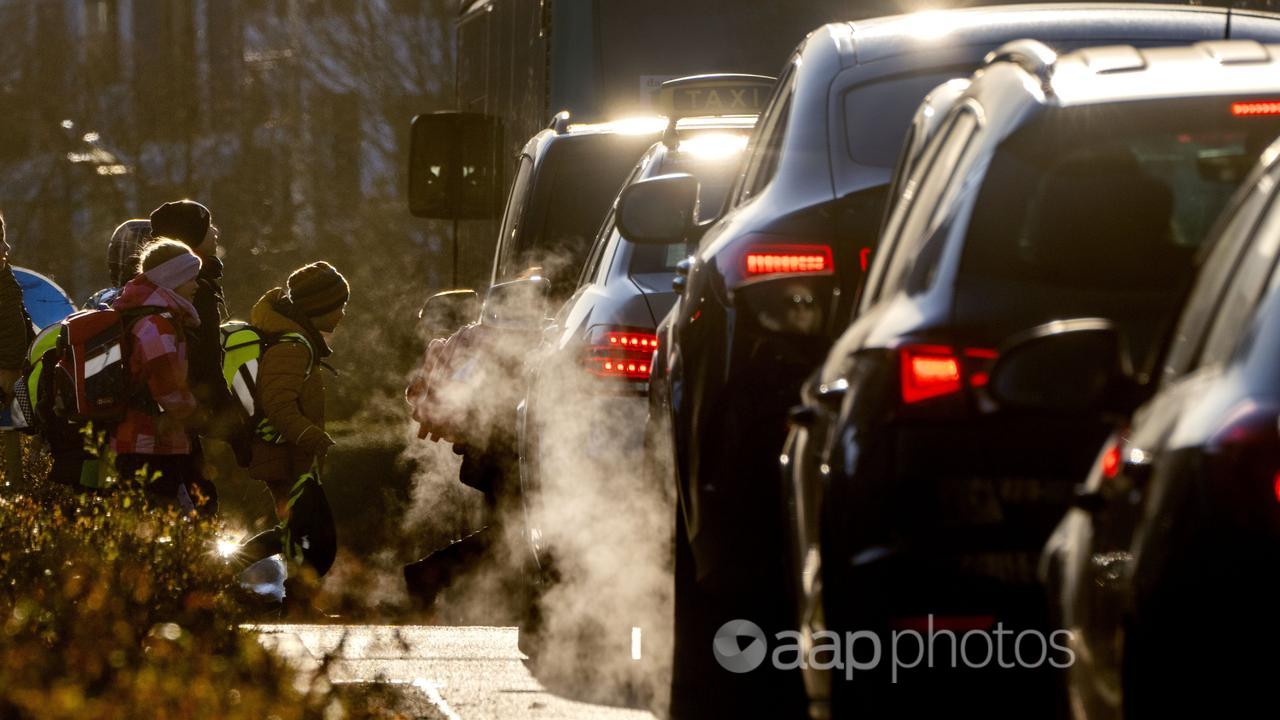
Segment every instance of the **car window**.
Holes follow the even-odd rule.
[[[736,202],[742,202],[754,196],[767,186],[777,169],[780,152],[788,121],[794,88],[794,63],[790,63],[783,77],[778,83],[774,96],[762,115],[748,150],[748,156],[738,190]]]
[[[939,202],[954,176],[965,151],[969,146],[978,127],[978,118],[970,107],[957,108],[939,135],[933,146],[911,174],[911,179],[903,185],[902,208],[897,227],[891,230],[896,237],[886,258],[882,278],[874,292],[876,299],[890,295],[899,289],[919,257],[921,248],[931,237],[940,243],[945,233],[931,226],[940,209]]]
[[[557,300],[565,299],[575,288],[603,219],[643,150],[617,137],[606,137],[595,141],[551,148],[538,171],[534,190],[538,201],[530,207],[524,227],[517,232],[518,249],[507,269],[515,274],[536,266],[551,283],[550,296]]]
[[[849,157],[856,163],[891,169],[898,158],[915,111],[929,92],[947,81],[970,74],[971,68],[958,68],[953,70],[898,76],[856,86],[844,94],[844,123]]]
[[[1196,364],[1200,367],[1226,362],[1254,314],[1255,309],[1273,272],[1280,243],[1280,212],[1273,211],[1267,214],[1255,228],[1250,246],[1239,260],[1237,270],[1225,290],[1205,341],[1203,350]]]
[[[989,165],[968,226],[956,290],[956,316],[960,322],[981,320],[988,332],[1009,334],[1051,320],[1087,316],[1111,318],[1121,327],[1139,373],[1148,372],[1169,333],[1194,274],[1195,258],[1212,222],[1241,181],[1243,173],[1228,170],[1255,159],[1280,128],[1280,117],[1237,117],[1230,112],[1231,99],[1216,97],[1128,102],[1060,109],[1038,116],[1001,143]]]
[[[1276,186],[1274,174],[1260,173],[1246,181],[1231,205],[1223,214],[1216,229],[1210,233],[1214,244],[1202,251],[1203,263],[1170,342],[1162,372],[1164,382],[1170,382],[1193,369],[1204,344],[1206,333],[1221,303],[1228,284],[1232,281],[1246,245],[1254,236],[1253,232]]]
[[[497,254],[499,264],[495,273],[496,279],[500,280],[507,279],[518,270],[513,270],[511,266],[518,256],[519,248],[517,238],[529,198],[531,181],[533,172],[533,159],[527,155],[521,155],[509,195],[500,229],[499,238],[500,247]]]

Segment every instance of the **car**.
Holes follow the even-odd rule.
[[[564,112],[523,145],[502,215],[489,286],[482,303],[474,290],[454,290],[431,295],[419,316],[433,325],[429,330],[433,338],[405,393],[421,438],[448,442],[462,458],[459,481],[483,493],[490,518],[488,528],[403,568],[410,594],[428,606],[458,573],[472,567],[478,559],[498,556],[503,571],[519,578],[524,555],[508,553],[512,527],[502,519],[520,510],[515,410],[524,390],[519,375],[524,356],[540,342],[543,304],[562,302],[571,294],[600,223],[637,160],[661,137],[666,121],[654,116],[591,124],[575,124]],[[517,598],[509,612],[517,618],[527,604]],[[463,327],[439,324],[464,318]]]
[[[1220,9],[1130,5],[1039,5],[931,12],[823,26],[805,38],[785,66],[773,98],[764,110],[722,216],[708,227],[695,228],[698,247],[684,267],[685,290],[658,333],[659,348],[651,378],[649,434],[657,471],[670,466],[678,497],[676,646],[677,680],[713,675],[738,684],[747,707],[764,693],[773,698],[796,696],[761,681],[760,673],[731,679],[706,650],[718,628],[727,620],[746,617],[773,631],[793,625],[781,577],[786,576],[777,462],[787,431],[786,418],[801,385],[849,322],[868,263],[872,262],[893,170],[915,109],[930,90],[947,80],[969,76],[991,49],[1019,37],[1038,37],[1061,49],[1118,42],[1149,44],[1215,39],[1249,31],[1260,22]],[[693,683],[674,692],[695,704],[709,694]],[[688,212],[678,206],[667,209],[669,216]],[[778,681],[799,688],[797,677]]]
[[[1280,93],[1273,50],[1252,40],[1216,41],[1175,48],[1091,47],[1060,55],[1041,42],[1023,40],[996,49],[952,105],[910,166],[890,212],[854,319],[803,388],[782,460],[793,557],[800,560],[789,585],[798,593],[802,634],[811,640],[826,632],[958,629],[1011,643],[990,631],[1036,632],[1044,643],[1053,640],[1036,571],[1040,549],[1072,500],[1074,482],[1084,475],[1111,426],[1105,413],[1060,415],[1031,412],[993,400],[1007,349],[1072,317],[1100,318],[1123,330],[1135,378],[1149,377],[1193,277],[1197,253],[1214,220],[1260,152],[1280,131],[1280,117],[1256,113],[1253,101]],[[1012,669],[943,667],[889,680],[887,667],[848,683],[815,677],[811,687],[829,686],[833,715],[911,702],[982,707],[1025,715],[1053,713],[1053,666],[1045,660]],[[1040,378],[1068,371],[1066,356],[1041,356]],[[1083,396],[1083,386],[1049,381],[1046,397]]]
[[[661,568],[668,539],[653,532],[652,516],[669,521],[668,487],[649,485],[641,474],[649,367],[656,345],[655,326],[675,302],[675,265],[688,255],[685,243],[640,244],[624,239],[616,212],[609,210],[582,268],[574,294],[558,309],[525,365],[525,394],[517,409],[518,446],[524,523],[523,536],[538,594],[565,580],[588,585],[596,601],[578,614],[615,619],[637,604],[596,572],[575,572],[572,578],[561,578],[555,558],[567,556],[572,566],[582,568],[586,556],[615,552],[635,565]],[[700,213],[708,217],[718,214],[756,117],[753,113],[770,94],[774,78],[721,74],[667,82],[659,96],[719,94],[757,97],[731,109],[732,115],[701,115],[709,109],[671,106],[661,110],[669,121],[668,132],[643,155],[621,188],[623,195],[652,178],[679,175],[698,184]],[[651,637],[661,603],[645,602],[624,621],[606,623],[618,636],[596,638],[604,646],[612,640],[630,664],[631,628],[639,628]],[[662,596],[661,572],[654,572],[653,584],[627,589]],[[542,627],[532,624],[521,628],[522,635],[536,634]],[[587,516],[608,519],[604,526],[594,527]],[[522,648],[536,648],[536,642],[522,636]],[[616,506],[624,497],[629,507],[621,514]]]
[[[1280,598],[1280,390],[1280,276],[1276,275],[1280,233],[1280,142],[1267,151],[1226,212],[1156,374],[1157,392],[1108,438],[1069,511],[1046,544],[1041,570],[1049,595],[1053,625],[1070,630],[1075,662],[1067,671],[1069,706],[1077,718],[1141,717],[1229,706],[1244,708],[1270,701],[1272,661],[1255,662],[1259,649],[1273,647],[1280,636],[1273,613]],[[1115,363],[1121,343],[1116,328],[1080,317],[1045,335],[1039,350],[1031,342],[1009,349],[1006,373],[1014,373],[1029,354],[1060,347],[1071,367],[1060,381],[1076,387],[1092,373],[1117,389],[1132,386],[1136,380]],[[1108,410],[1123,418],[1127,409],[1110,396],[1082,394],[1068,407],[1055,406],[1047,394],[1032,400],[1025,391],[1041,392],[1036,381],[1009,380],[1005,401],[1047,411],[1074,413]],[[1280,92],[1253,106],[1259,113],[1280,114]],[[1068,348],[1073,338],[1090,337],[1083,346]],[[1280,49],[1267,47],[1276,68]]]

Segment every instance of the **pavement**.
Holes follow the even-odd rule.
[[[412,716],[437,720],[468,720],[522,718],[537,720],[654,720],[649,712],[579,702],[552,694],[531,675],[517,646],[516,627],[468,627],[365,625],[253,625],[263,645],[280,654],[299,669],[299,681],[303,689],[323,666],[325,679],[336,686],[374,683],[401,689],[402,701]]]

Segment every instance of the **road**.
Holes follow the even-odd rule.
[[[328,657],[327,679],[336,685],[351,683],[388,683],[402,688],[413,716],[438,720],[473,720],[519,718],[542,720],[652,720],[654,716],[648,712],[578,702],[550,694],[529,672],[517,647],[517,629],[508,627],[464,627],[357,625],[256,625],[261,642],[297,666],[305,683]]]

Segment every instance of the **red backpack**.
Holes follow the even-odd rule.
[[[55,400],[58,414],[70,421],[80,423],[94,421],[120,421],[136,398],[129,366],[131,347],[129,329],[134,322],[144,316],[157,314],[172,317],[160,308],[143,307],[124,311],[109,309],[81,311],[62,321],[57,345],[56,384]]]

